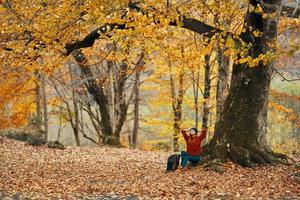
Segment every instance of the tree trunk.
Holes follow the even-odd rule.
[[[223,49],[219,46],[217,46],[217,52],[218,72],[218,80],[217,84],[216,101],[216,124],[218,123],[220,119],[220,115],[224,106],[225,100],[226,100],[229,88],[229,78],[230,80],[229,74],[229,70],[230,58],[224,54],[225,49]]]
[[[42,99],[41,84],[41,75],[39,71],[37,70],[35,71],[36,79],[36,108],[36,112],[35,127],[38,134],[41,134],[41,130],[42,116],[41,99]]]
[[[56,141],[59,141],[60,140],[61,132],[62,128],[63,120],[62,116],[60,116],[59,117],[59,124],[57,137]],[[62,108],[60,107],[59,109],[61,110],[59,111],[60,115],[62,114]]]
[[[139,90],[140,74],[140,70],[138,69],[136,69],[135,76],[135,81],[134,88],[135,92],[134,109],[134,119],[133,130],[131,140],[131,144],[133,148],[136,148],[137,144],[137,138],[139,126],[139,97],[140,99]]]
[[[217,52],[218,72],[218,79],[217,83],[216,100],[216,118],[215,122],[214,133],[218,130],[218,126],[220,121],[220,117],[228,94],[229,87],[230,73],[229,74],[230,57],[225,56],[224,53],[225,49],[222,49],[218,44],[217,48]]]
[[[271,76],[272,71],[273,61],[266,63],[260,61],[257,67],[250,67],[248,62],[241,64],[234,64],[233,68],[232,77],[229,93],[225,103],[224,109],[221,115],[221,120],[214,136],[210,144],[210,150],[214,150],[215,156],[224,161],[227,156],[235,162],[243,166],[253,167],[256,164],[262,164],[273,163],[279,161],[278,157],[285,157],[271,151],[266,141],[267,121],[267,109]],[[277,34],[277,17],[264,18],[262,14],[252,11],[247,13],[245,20],[245,31],[241,36],[242,40],[248,44],[252,44],[247,54],[252,58],[257,58],[259,55],[268,53],[272,50],[268,45],[275,42]],[[255,36],[251,30],[259,30],[263,35]],[[272,6],[279,6],[282,1],[273,1]],[[252,6],[256,7],[256,1],[249,1]]]
[[[127,80],[127,76],[126,71],[128,70],[128,66],[126,63],[122,63],[119,67],[120,67],[119,71],[118,71],[116,76],[115,97],[115,106],[116,124],[114,135],[116,139],[120,140],[120,134],[127,117],[127,113],[131,97],[130,97],[127,103],[126,99],[125,86]]]
[[[172,105],[174,117],[174,122],[173,126],[174,130],[173,141],[173,149],[175,152],[179,151],[179,145],[178,141],[180,134],[180,129],[182,117],[182,113],[183,95],[184,93],[183,88],[183,84],[184,74],[182,69],[179,76],[179,85],[178,94],[176,97],[176,91],[175,84],[172,73],[171,63],[169,63],[170,73],[170,82],[172,98]]]
[[[44,118],[43,122],[44,128],[44,139],[47,143],[48,137],[48,115],[47,98],[46,92],[45,75],[43,74],[41,74],[41,85],[43,101],[43,114]]]
[[[103,144],[102,139],[103,138],[101,129],[100,124],[100,120],[97,112],[95,114],[94,111],[92,109],[91,105],[89,104],[84,106],[86,107],[84,108],[82,108],[86,111],[89,116],[89,118],[98,137],[98,143],[97,141],[98,145],[100,145],[102,142]],[[83,107],[83,105],[81,106]],[[95,110],[97,111],[99,110]]]
[[[100,70],[101,81],[96,80],[90,67],[86,66],[87,61],[83,53],[77,50],[74,56],[78,63],[82,73],[87,81],[85,84],[89,92],[94,98],[99,107],[101,118],[100,124],[103,137],[103,143],[114,146],[120,146],[120,135],[124,124],[126,120],[129,104],[132,98],[133,92],[127,101],[126,97],[126,82],[128,79],[128,74],[126,73],[128,69],[128,65],[124,62],[117,66],[115,62],[111,61],[107,61],[108,70],[104,72]],[[108,74],[114,79],[110,81],[114,84],[106,85],[107,79]]]
[[[101,124],[103,136],[103,143],[106,144],[116,146],[120,145],[119,140],[119,139],[114,136],[111,124],[111,120],[108,102],[108,100],[104,93],[103,89],[101,85],[99,86],[96,81],[90,68],[90,67],[84,65],[87,61],[83,53],[79,51],[75,51],[74,57],[78,63],[82,73],[87,80],[86,86],[89,92],[94,98],[99,107],[101,118]]]
[[[203,111],[202,126],[203,128],[207,128],[208,126],[209,117],[210,111],[210,107],[209,103],[210,95],[211,83],[210,74],[211,70],[210,59],[210,55],[205,55],[205,77],[204,88],[203,105]]]
[[[193,83],[192,81],[193,89],[194,104],[195,116],[195,128],[199,129],[198,128],[199,116],[199,86],[200,82],[199,80],[200,74],[199,69],[197,69],[197,74],[195,78],[195,74],[194,70],[192,71],[193,77]]]
[[[108,78],[109,84],[107,91],[106,90],[107,97],[109,100],[109,108],[110,112],[111,120],[112,131],[115,132],[116,114],[115,110],[116,111],[115,90],[115,77],[116,73],[114,67],[114,63],[111,61],[107,61],[107,71],[109,79]]]
[[[71,64],[69,64],[68,67],[69,67],[69,71],[71,82],[72,98],[74,110],[74,121],[73,130],[75,138],[76,144],[78,146],[80,146],[79,131],[79,114],[78,101],[75,93],[74,82],[73,72],[72,71]]]

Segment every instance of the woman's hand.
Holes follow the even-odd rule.
[[[184,128],[186,129],[181,129],[181,132],[186,134],[188,137],[190,134],[190,129]]]

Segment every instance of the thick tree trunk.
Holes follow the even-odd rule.
[[[217,84],[216,101],[216,124],[218,123],[220,119],[220,115],[224,106],[225,100],[226,100],[229,88],[229,80],[230,78],[229,73],[229,69],[230,59],[228,56],[224,55],[224,49],[222,49],[219,45],[217,48],[217,52],[218,72],[218,80]]]
[[[229,88],[230,72],[229,74],[230,57],[227,57],[224,53],[225,49],[222,49],[218,44],[217,48],[217,52],[218,72],[218,79],[217,83],[216,100],[216,117],[214,131],[218,130],[218,126],[220,122],[220,117],[223,110],[226,98],[227,98]]]
[[[283,158],[283,156],[276,154],[270,150],[266,140],[267,122],[267,109],[271,76],[272,71],[273,61],[266,63],[260,61],[258,67],[250,67],[248,63],[238,64],[234,64],[233,68],[232,77],[229,93],[225,103],[224,109],[221,115],[220,123],[210,144],[210,150],[214,150],[215,156],[224,161],[227,156],[235,162],[244,166],[253,167],[256,163],[261,164],[273,163],[278,160],[278,156]],[[251,45],[248,54],[251,58],[257,58],[259,55],[267,53],[273,49],[269,45],[275,42],[277,34],[277,18],[263,18],[262,14],[252,11],[247,14],[245,21],[246,31],[241,36],[244,42]],[[252,30],[258,30],[263,34],[259,36],[255,36]],[[281,1],[273,1],[274,6],[279,6]],[[254,0],[249,2],[255,7],[257,6]]]
[[[116,73],[118,73],[116,77],[115,94],[114,93],[115,99],[115,107],[116,125],[114,134],[115,138],[120,139],[120,134],[122,130],[124,124],[126,120],[128,107],[129,106],[129,102],[131,98],[131,96],[128,101],[127,103],[126,99],[125,86],[127,80],[127,76],[126,72],[128,69],[128,65],[125,63],[120,64],[120,70]]]

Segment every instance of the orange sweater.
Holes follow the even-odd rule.
[[[194,137],[187,135],[186,131],[184,130],[181,131],[186,142],[187,148],[187,152],[189,155],[196,156],[200,155],[202,152],[201,144],[203,139],[207,136],[206,135],[207,130],[202,130],[200,136],[197,136],[197,135]]]

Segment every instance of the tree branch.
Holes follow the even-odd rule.
[[[283,6],[282,9],[282,16],[285,16],[291,18],[299,18],[300,14],[300,9],[299,5],[295,7],[289,6]]]
[[[274,75],[277,74],[282,78],[282,81],[292,82],[293,81],[300,81],[300,78],[293,79],[289,79],[287,78],[280,72],[279,71],[277,68],[273,67],[274,73],[275,71]]]
[[[281,15],[286,17],[293,18],[298,18],[300,15],[300,10],[299,3],[295,1],[295,5],[294,6],[290,3],[284,2],[283,3],[281,10]],[[264,12],[268,13],[272,13],[276,12],[278,8],[275,5],[266,3],[264,0],[257,0],[260,6],[263,8]]]
[[[66,51],[66,55],[69,55],[75,50],[83,48],[92,47],[95,42],[101,35],[105,35],[113,30],[118,29],[125,30],[123,29],[135,28],[133,27],[126,27],[126,23],[122,24],[113,23],[111,24],[108,23],[94,30],[90,33],[82,40],[78,41],[74,43],[66,44],[65,47]],[[224,31],[209,25],[196,19],[186,17],[182,14],[180,21],[173,20],[168,24],[171,26],[177,26],[194,32],[200,34],[205,34],[206,37],[212,37],[215,33],[219,33]],[[290,4],[286,4],[282,6],[282,16],[293,18],[297,18],[300,16],[300,12],[299,5],[294,7]],[[272,5],[266,3],[262,0],[256,0],[261,6],[266,13],[270,13],[274,12],[278,9]],[[147,17],[147,12],[143,11],[138,5],[137,3],[129,4],[129,8],[136,11],[140,12]],[[160,23],[159,21],[153,23]]]
[[[94,30],[86,36],[83,40],[75,42],[76,43],[66,44],[65,48],[66,50],[66,55],[70,55],[73,51],[78,49],[90,47],[94,45],[96,39],[98,39],[101,35],[101,34],[103,35],[109,31],[116,29],[126,29],[126,28],[125,24],[118,24],[115,23],[111,24],[106,24]]]
[[[94,45],[96,39],[97,40],[102,35],[106,35],[112,31],[117,29],[119,30],[123,30],[131,28],[135,28],[133,27],[127,27],[126,24],[127,23],[121,24],[114,23],[110,24],[108,23],[94,30],[90,33],[82,40],[78,41],[74,43],[66,44],[65,47],[66,51],[65,53],[66,55],[70,55],[73,51],[78,49],[90,47]],[[168,24],[171,26],[178,26],[197,33],[200,34],[206,34],[207,37],[211,37],[216,33],[223,31],[221,30],[206,24],[196,19],[188,18],[184,16],[182,16],[180,22],[176,21],[172,21]],[[159,22],[155,22],[156,24],[161,23]]]

